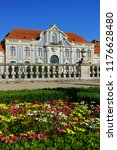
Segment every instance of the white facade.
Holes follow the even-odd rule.
[[[41,32],[39,40],[35,40],[32,38],[31,40],[27,39],[20,39],[10,38],[10,39],[6,37],[5,40],[5,51],[4,53],[0,51],[0,63],[4,63],[2,62],[9,63],[37,63],[48,64],[52,63],[67,64],[75,64],[79,62],[83,57],[84,63],[89,63],[94,64],[92,63],[97,63],[96,58],[96,56],[94,60],[94,45],[93,43],[85,42],[79,42],[69,41],[68,39],[68,35],[62,31],[55,25],[53,25],[47,30]],[[84,54],[81,53],[84,52]]]

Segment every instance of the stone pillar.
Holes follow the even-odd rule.
[[[81,64],[80,68],[81,66],[81,78],[79,79],[90,79],[90,65],[82,64]]]

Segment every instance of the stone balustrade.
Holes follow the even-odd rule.
[[[78,64],[41,64],[0,64],[0,81],[25,81],[30,80],[28,81],[41,80],[39,81],[45,80],[49,81],[50,80],[64,80],[81,79],[99,79],[100,77],[100,66],[96,65],[87,64],[83,64],[79,66]]]

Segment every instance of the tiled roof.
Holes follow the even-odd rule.
[[[8,39],[22,39],[33,40],[31,39],[38,40],[40,37],[40,32],[41,34],[42,30],[32,30],[18,29],[14,29],[5,37]],[[68,41],[70,42],[74,41],[74,42],[89,43],[88,41],[87,41],[83,38],[79,36],[72,32],[65,32],[68,37]]]
[[[41,32],[43,31],[39,30],[30,30],[18,29],[14,29],[5,37],[8,39],[22,39],[33,40],[37,40],[41,37],[39,37]]]
[[[4,48],[2,43],[0,41],[0,51],[4,51]]]
[[[90,43],[88,41],[81,37],[72,32],[64,32],[66,33],[68,37],[68,41],[70,42],[74,41],[75,42],[86,43]]]
[[[94,44],[94,53],[96,54],[100,54],[100,41],[96,41]]]

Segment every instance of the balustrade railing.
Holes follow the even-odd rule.
[[[100,66],[94,65],[88,65],[84,67],[87,67],[87,72],[83,67],[85,66],[80,66],[77,64],[41,64],[0,64],[0,81],[18,81],[27,80],[31,81],[36,80],[65,80],[80,79],[84,79],[83,74],[85,74],[85,79],[99,79],[100,75]]]

